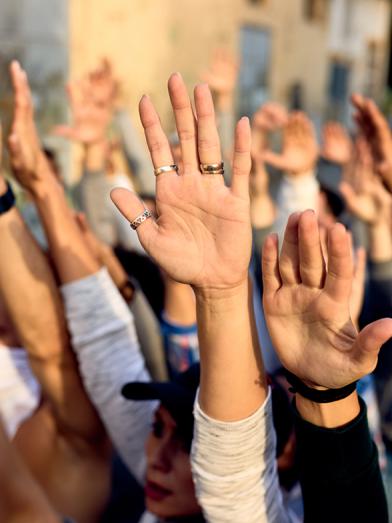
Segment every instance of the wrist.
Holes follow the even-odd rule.
[[[239,298],[243,298],[248,292],[248,276],[242,280],[238,282],[238,284],[225,288],[203,287],[192,287],[196,297],[196,301],[201,304],[216,303],[214,304],[223,303],[221,304],[227,303],[228,304],[232,301],[236,302]]]
[[[369,252],[369,259],[374,262],[382,262],[389,261],[392,257],[392,236],[391,229],[389,224],[383,221],[375,224],[370,224],[368,228],[369,234],[370,247]]]
[[[295,397],[295,405],[301,417],[313,425],[325,428],[337,428],[345,425],[349,423],[359,415],[360,411],[360,405],[358,395],[355,390],[347,397],[332,403],[317,403],[305,398],[297,393]]]
[[[217,106],[218,110],[224,112],[231,111],[233,107],[233,102],[234,98],[232,92],[230,92],[226,93],[218,94],[217,101]]]
[[[44,160],[39,166],[37,170],[38,174],[36,178],[27,189],[30,193],[34,200],[38,201],[44,199],[48,196],[53,193],[54,190],[63,192],[64,190],[62,186],[51,171],[50,167],[45,158]]]

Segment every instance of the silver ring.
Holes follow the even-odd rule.
[[[200,167],[202,174],[213,174],[211,175],[220,174],[224,174],[224,164],[225,163],[221,162],[220,163],[202,164],[200,164]]]
[[[154,170],[155,177],[163,173],[173,172],[172,171],[178,172],[178,166],[174,164],[172,165],[168,165],[159,167],[155,169]]]
[[[130,223],[131,228],[134,230],[135,230],[144,222],[149,218],[150,218],[153,216],[151,212],[147,209],[145,209],[144,212],[139,215],[136,219],[131,222]]]

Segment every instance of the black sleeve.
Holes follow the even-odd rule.
[[[365,299],[363,311],[360,320],[360,324],[361,328],[374,321],[387,317],[392,317],[392,261],[377,262],[369,262],[369,277],[365,295]],[[378,401],[380,410],[383,436],[388,448],[392,448],[392,338],[383,345],[379,354],[378,363],[374,372]]]
[[[297,441],[298,462],[304,505],[304,523],[388,523],[388,514],[387,503],[378,461],[377,449],[370,436],[367,420],[366,407],[361,399],[361,411],[357,418],[343,427],[336,429],[327,429],[315,426],[303,420],[296,410],[295,415],[295,426]]]

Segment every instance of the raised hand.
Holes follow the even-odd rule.
[[[339,122],[328,122],[323,129],[323,141],[321,153],[320,153],[322,157],[331,162],[344,166],[350,161],[352,153],[352,142],[345,128]]]
[[[210,89],[220,95],[232,94],[235,89],[238,73],[238,63],[234,56],[227,51],[219,49],[215,51],[212,62],[209,69],[203,74],[203,80],[209,85]]]
[[[169,92],[181,145],[184,171],[179,175],[174,171],[158,175],[156,188],[157,220],[148,219],[136,230],[144,248],[169,275],[177,281],[190,284],[197,288],[216,290],[232,288],[246,281],[251,247],[251,233],[249,203],[250,135],[249,121],[246,117],[239,121],[236,128],[232,186],[226,188],[222,175],[201,175],[199,163],[221,163],[220,143],[217,130],[211,93],[206,84],[197,85],[194,92],[196,121],[193,114],[191,102],[180,74],[173,74],[169,80]],[[173,165],[173,160],[168,140],[162,129],[159,118],[150,99],[144,95],[140,103],[140,115],[154,167]],[[124,189],[113,189],[112,199],[124,216],[131,221],[144,211],[144,206],[136,195]]]
[[[112,108],[116,103],[119,92],[119,83],[114,74],[112,64],[107,58],[104,58],[98,67],[89,73],[89,81],[91,89],[91,94],[96,105],[103,108]]]
[[[369,325],[358,334],[350,316],[350,302],[353,278],[350,238],[343,225],[337,223],[328,232],[328,267],[326,268],[322,253],[316,215],[311,211],[291,215],[288,222],[281,253],[279,257],[277,236],[267,237],[263,251],[264,312],[272,342],[285,368],[310,385],[331,388],[340,388],[371,372],[375,368],[380,348],[392,335],[392,319],[383,319]]]
[[[85,145],[91,145],[105,140],[107,129],[112,117],[112,106],[107,99],[103,103],[99,89],[95,92],[97,80],[85,78],[80,81],[71,83],[67,86],[67,91],[70,104],[73,121],[72,125],[63,125],[57,126],[54,130],[55,134],[71,140],[79,142]]]
[[[307,116],[302,112],[295,112],[290,114],[286,125],[283,132],[283,150],[281,155],[268,150],[263,153],[264,161],[279,169],[295,175],[304,173],[314,169],[318,158],[318,146],[314,126]]]
[[[357,94],[352,96],[352,102],[356,110],[354,118],[367,141],[370,147],[373,159],[375,171],[379,174],[392,193],[392,138],[388,123],[387,121],[373,100],[369,99]]]
[[[289,116],[287,110],[281,104],[274,102],[269,102],[262,105],[254,114],[252,120],[252,127],[262,131],[263,132],[268,132],[280,129],[286,125],[287,125]]]
[[[34,113],[31,94],[26,73],[17,61],[11,62],[10,71],[14,94],[14,111],[11,129],[8,139],[8,144],[10,156],[10,163],[16,178],[23,187],[30,190],[34,182],[38,179],[43,168],[47,167],[48,163],[42,151],[34,120]]]
[[[340,185],[340,189],[348,210],[359,219],[370,225],[374,225],[381,222],[390,220],[392,207],[392,200],[391,196],[383,186],[381,180],[373,173],[373,164],[368,143],[363,137],[358,137],[355,143],[354,154],[352,160],[345,170],[344,178]]]

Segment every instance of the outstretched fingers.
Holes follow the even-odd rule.
[[[217,128],[213,101],[211,93],[207,84],[198,84],[194,90],[194,94],[197,122],[198,151],[201,164],[218,164],[222,162],[219,134]],[[223,185],[223,176],[213,175],[214,179],[219,179]]]
[[[179,73],[174,73],[170,78],[168,84],[168,89],[174,113],[178,136],[180,141],[182,157],[182,165],[184,174],[193,174],[199,171],[199,166],[197,144],[197,134],[195,118],[190,99],[184,81]]]
[[[154,167],[155,168],[171,165],[173,164],[173,158],[168,140],[162,128],[160,119],[151,100],[148,96],[144,95],[139,104],[139,111],[142,125],[143,125],[147,143]],[[158,176],[168,176],[168,174],[162,174]]]
[[[299,268],[302,283],[310,287],[323,288],[325,277],[325,263],[322,250],[319,231],[316,214],[311,210],[303,212],[299,220],[298,231],[299,243]]]
[[[332,299],[342,303],[349,302],[352,288],[353,274],[353,264],[350,240],[345,228],[342,224],[338,223],[329,229],[328,234],[328,242],[327,246],[328,252],[328,267],[325,285],[325,289]]]
[[[263,294],[267,297],[268,295],[275,294],[280,288],[282,284],[279,269],[279,242],[277,234],[271,234],[266,239],[263,246],[262,255],[262,267],[263,289]]]
[[[231,189],[233,194],[244,199],[249,199],[249,176],[251,168],[251,132],[249,120],[247,117],[242,117],[236,125],[235,134],[235,139],[234,152]]]
[[[301,283],[299,264],[298,225],[301,214],[302,213],[298,212],[290,215],[286,227],[281,252],[279,264],[279,269],[283,284],[292,285]]]
[[[14,125],[21,119],[31,114],[32,110],[32,106],[31,95],[26,74],[17,61],[13,61],[10,66],[10,72],[14,95]]]

